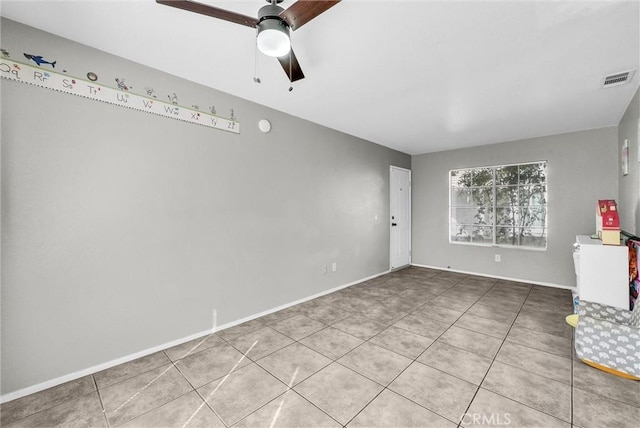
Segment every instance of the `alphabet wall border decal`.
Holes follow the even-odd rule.
[[[64,69],[62,73],[55,70],[56,61],[47,61],[42,56],[23,53],[26,59],[34,61],[36,65],[28,64],[10,59],[8,50],[2,49],[3,56],[0,60],[0,76],[5,79],[12,80],[111,104],[208,127],[237,134],[240,134],[240,124],[235,116],[233,109],[231,109],[231,118],[225,118],[212,114],[216,112],[215,107],[209,108],[212,113],[200,111],[198,106],[194,105],[190,108],[179,105],[176,93],[168,94],[166,102],[158,99],[153,89],[145,87],[146,96],[131,92],[132,86],[125,83],[125,78],[119,76],[114,79],[115,85],[111,87],[96,83],[98,76],[95,72],[88,72],[86,79],[67,75]]]

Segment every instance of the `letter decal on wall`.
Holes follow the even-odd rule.
[[[49,68],[44,68],[14,61],[6,57],[0,59],[0,76],[6,79],[31,84],[37,86],[112,104],[204,126],[238,134],[240,133],[240,125],[234,116],[229,119],[177,105],[177,97],[175,93],[169,97],[170,102],[164,102],[157,99],[123,91],[124,79],[115,79],[120,89],[112,88],[89,81],[70,76],[53,71],[53,62],[46,62],[39,56],[31,56],[34,61],[39,60]]]

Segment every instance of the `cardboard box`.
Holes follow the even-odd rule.
[[[620,230],[604,230],[599,234],[601,240],[604,245],[620,245],[621,239]]]

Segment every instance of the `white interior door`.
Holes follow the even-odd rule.
[[[391,270],[411,264],[411,171],[403,168],[391,166],[390,171],[390,259]]]

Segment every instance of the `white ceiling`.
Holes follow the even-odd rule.
[[[277,60],[258,55],[260,84],[255,84],[255,31],[246,27],[156,4],[154,0],[1,1],[1,12],[3,16],[325,126],[411,154],[431,152],[616,125],[638,86],[640,72],[626,85],[603,89],[602,77],[615,72],[639,68],[640,34],[639,1],[437,1],[344,0],[292,34],[294,49],[307,78],[295,83],[293,92]],[[264,0],[200,0],[207,3],[255,17]],[[282,7],[289,7],[294,0],[285,0]]]

